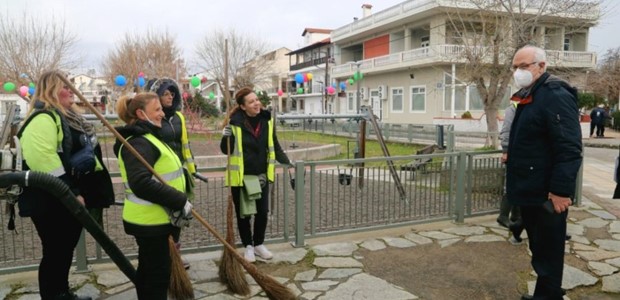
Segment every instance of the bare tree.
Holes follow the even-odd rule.
[[[77,67],[78,60],[73,54],[74,47],[77,40],[75,35],[67,30],[64,22],[60,22],[54,18],[47,20],[38,17],[34,17],[25,12],[18,18],[12,18],[0,13],[0,74],[7,80],[26,84],[30,81],[35,82],[42,73],[49,69],[59,69],[68,70]]]
[[[607,99],[610,105],[617,104],[620,97],[620,47],[612,49],[608,49],[601,61],[596,71],[588,77],[587,86],[594,91],[595,94]]]
[[[229,57],[228,66],[228,73],[232,80],[232,88],[235,89],[246,86],[253,86],[264,82],[269,79],[268,75],[273,67],[273,61],[263,55],[268,50],[268,45],[259,39],[245,36],[237,32],[233,29],[226,31],[216,29],[202,39],[196,46],[196,53],[198,57],[197,63],[200,68],[212,74],[219,85],[222,93],[226,93],[224,90],[224,77],[225,41],[228,40]]]
[[[175,78],[186,75],[186,69],[184,61],[180,57],[181,51],[174,37],[166,31],[162,32],[150,30],[143,34],[134,34],[126,33],[122,40],[118,43],[115,49],[109,51],[104,60],[103,65],[103,72],[108,79],[112,82],[117,75],[124,75],[127,79],[127,83],[126,90],[133,88],[140,72],[144,73],[146,78],[157,78],[164,77]]]
[[[563,29],[564,35],[581,32],[586,32],[588,28],[594,25],[600,16],[598,3],[592,1],[574,0],[453,0],[454,6],[461,9],[446,9],[447,18],[446,43],[462,45],[459,49],[461,55],[455,63],[464,62],[460,80],[468,84],[474,84],[483,104],[489,132],[498,132],[497,120],[499,105],[504,97],[512,77],[511,65],[513,56],[520,47],[530,44],[550,50],[557,50],[552,53],[559,56],[564,41],[558,39]],[[551,45],[546,45],[549,34],[553,34],[556,41]],[[491,140],[493,147],[498,146],[495,138]],[[554,61],[558,57],[548,57],[548,61]],[[549,33],[554,30],[558,32]]]

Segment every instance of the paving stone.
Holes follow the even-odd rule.
[[[392,247],[401,248],[407,248],[416,246],[416,244],[407,239],[403,238],[389,238],[385,237],[387,238],[383,238],[387,245]]]
[[[314,260],[313,264],[318,267],[327,268],[348,268],[363,267],[362,263],[352,258],[348,257],[344,258],[326,257],[319,257]]]
[[[40,300],[41,298],[39,294],[34,294],[30,293],[32,294],[24,294],[18,297],[17,300]]]
[[[335,243],[313,246],[312,249],[317,256],[351,256],[353,252],[357,250],[358,248],[357,244],[349,242],[345,243]]]
[[[302,248],[298,248],[288,251],[279,252],[270,260],[266,261],[267,263],[276,264],[284,262],[286,263],[295,264],[302,260],[306,255],[307,254],[307,250]]]
[[[578,222],[577,223],[586,227],[587,228],[601,228],[606,226],[610,223],[609,222],[597,217],[593,217],[595,218],[589,218],[582,220]]]
[[[339,279],[349,277],[355,274],[361,273],[363,269],[357,268],[329,268],[331,269],[327,269],[321,273],[318,277],[320,279]]]
[[[250,292],[247,296],[235,294],[234,296],[237,298],[242,299],[246,299],[251,298],[260,294],[260,293],[264,291],[257,285],[250,285]]]
[[[5,299],[6,296],[11,293],[12,288],[9,286],[1,286],[0,289],[0,299]]]
[[[367,240],[361,243],[360,246],[361,247],[371,251],[375,251],[384,249],[387,247],[384,242],[376,239],[370,239],[372,240]]]
[[[572,249],[576,251],[595,251],[599,250],[598,248],[593,246],[584,244],[576,243],[577,244],[573,244]]]
[[[218,295],[214,295],[202,298],[199,300],[238,300],[239,298],[226,294],[216,294]]]
[[[193,289],[201,291],[208,294],[213,294],[222,292],[226,290],[227,290],[227,286],[219,282],[205,282],[207,283],[195,284]]]
[[[84,297],[90,297],[93,299],[97,299],[101,296],[101,291],[94,286],[93,284],[89,283],[87,283],[76,291],[75,293],[79,296]]]
[[[465,240],[466,243],[475,242],[490,242],[505,241],[505,238],[492,234],[485,234],[487,235],[473,236],[467,237]]]
[[[218,271],[218,267],[213,260],[206,260],[204,261],[193,262],[191,267],[187,272],[191,280],[197,282],[206,281],[210,281],[215,280],[219,278]]]
[[[577,243],[588,245],[592,244],[591,243],[585,236],[575,235],[573,236],[572,236],[570,241]]]
[[[612,238],[616,240],[620,240],[620,234],[612,234]]]
[[[308,291],[325,291],[329,290],[332,286],[339,284],[339,282],[338,281],[326,280],[317,280],[317,281],[302,283],[301,286],[303,290]]]
[[[615,251],[620,251],[620,241],[616,240],[604,239],[599,239],[592,241],[599,246],[599,248],[606,250]]]
[[[452,245],[462,240],[459,238],[454,238],[452,239],[442,240],[438,241],[439,244],[441,248],[447,247]]]
[[[504,237],[508,237],[510,236],[510,232],[504,228],[503,227],[501,228],[490,228],[491,231],[496,234]],[[522,232],[525,233],[525,232],[526,231]]]
[[[68,279],[70,288],[75,288],[83,285],[90,280],[91,280],[90,276],[88,276],[84,274],[71,274]]]
[[[113,295],[121,292],[134,287],[134,284],[131,282],[129,282],[124,284],[105,290],[104,292],[109,295]]]
[[[608,259],[604,261],[604,262],[616,267],[620,267],[620,257],[617,258],[609,259]]]
[[[565,264],[564,266],[562,282],[562,288],[569,290],[579,286],[590,286],[595,284],[598,282],[598,278],[595,277],[588,273],[574,267]]]
[[[458,238],[458,236],[451,234],[446,233],[439,231],[423,231],[425,232],[420,232],[419,234],[426,237],[438,240],[444,240]]]
[[[98,273],[97,279],[97,283],[106,287],[112,287],[124,284],[130,281],[121,271],[115,270],[111,270],[109,271],[103,271]]]
[[[393,285],[382,279],[363,273],[353,276],[343,283],[318,298],[320,300],[331,300],[354,299],[400,299],[404,300],[409,299],[418,299],[418,297],[398,287]]]
[[[572,235],[579,235],[583,236],[585,232],[584,226],[583,225],[573,224],[569,224],[571,223],[567,224],[567,234]]]
[[[306,292],[300,296],[300,299],[305,300],[311,300],[315,299],[322,294],[324,293],[322,292]]]
[[[307,271],[298,273],[295,276],[294,280],[297,281],[302,281],[306,282],[311,281],[315,278],[317,271],[316,269],[312,269]]]
[[[284,277],[282,277],[272,276],[275,280],[282,284],[288,283],[287,282],[291,279]]]
[[[588,262],[588,268],[594,273],[599,276],[603,276],[610,275],[617,271],[619,269],[609,264],[600,262]]]
[[[462,236],[481,235],[485,233],[486,229],[486,228],[479,226],[458,226],[460,227],[455,227],[449,228],[442,230],[443,232],[457,235]]]
[[[39,291],[38,282],[30,282],[19,288],[14,291],[15,295],[16,294],[37,293],[38,295]]]
[[[405,234],[403,237],[413,242],[418,245],[422,245],[431,244],[433,243],[433,240],[431,239],[412,232]]]
[[[620,233],[620,221],[612,221],[609,226],[609,233]]]
[[[602,219],[607,220],[617,220],[618,218],[614,215],[604,210],[588,210],[588,212]]]
[[[576,251],[576,254],[587,261],[598,261],[606,259],[620,257],[620,252],[615,252],[603,250],[598,249],[600,250],[592,251]]]
[[[127,290],[118,294],[115,294],[109,297],[105,298],[107,300],[137,300],[137,294],[135,288],[134,288]]]
[[[620,293],[620,272],[619,274],[615,274],[608,276],[603,277],[602,280],[602,286],[601,290],[604,292],[613,293]]]

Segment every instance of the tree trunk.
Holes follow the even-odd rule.
[[[497,149],[498,145],[499,130],[498,129],[498,122],[497,118],[498,114],[498,108],[486,107],[485,112],[487,124],[487,132],[489,133],[487,139],[485,146],[490,146],[494,149]]]

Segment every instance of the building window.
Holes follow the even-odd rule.
[[[569,38],[565,38],[564,41],[563,50],[566,51],[570,51],[571,39]]]
[[[425,86],[412,86],[411,89],[411,102],[410,109],[411,107],[411,112],[425,112],[425,103],[426,97]]]
[[[430,40],[429,36],[424,36],[422,37],[421,38],[421,45],[419,45],[423,48],[431,46],[430,45]]]
[[[391,91],[391,111],[394,112],[403,112],[403,88],[392,88]]]
[[[347,107],[348,111],[356,111],[356,104],[355,97],[355,93],[351,92],[350,92],[348,93],[347,94]]]

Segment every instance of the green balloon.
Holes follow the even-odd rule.
[[[209,95],[209,99],[213,100],[215,97],[214,93],[212,92],[210,92]]]
[[[200,84],[201,83],[199,78],[196,76],[195,76],[191,78],[190,82],[193,87],[198,87]]]
[[[29,87],[34,88],[35,88],[35,83],[31,82],[29,83]]]
[[[352,78],[351,77],[348,81],[350,85],[353,85],[355,82],[356,81]]]
[[[362,80],[363,78],[363,73],[359,72],[357,72],[358,74],[358,80]]]
[[[297,94],[303,94],[304,93],[304,89],[300,87],[301,88],[297,88]]]
[[[16,86],[14,83],[10,82],[6,82],[3,87],[6,92],[13,92],[15,90]]]
[[[355,72],[353,76],[353,78],[355,81],[359,80],[359,74],[360,74],[359,72]]]

